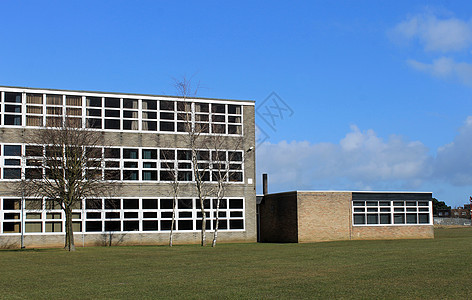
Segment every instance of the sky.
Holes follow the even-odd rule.
[[[296,190],[336,190],[429,191],[436,198],[454,206],[466,204],[472,191],[472,1],[130,1],[5,1],[0,1],[0,70],[0,85],[44,88],[175,95],[174,79],[190,78],[199,84],[198,96],[256,101],[257,146],[257,192],[261,193],[261,173],[269,173],[269,192]]]

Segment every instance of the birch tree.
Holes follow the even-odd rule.
[[[232,174],[233,165],[231,162],[238,161],[243,161],[243,156],[242,151],[236,151],[242,144],[242,139],[225,139],[221,136],[217,135],[209,138],[210,144],[212,147],[212,181],[216,183],[213,189],[214,200],[213,203],[216,206],[214,214],[215,221],[214,224],[214,231],[212,243],[212,247],[215,247],[217,242],[219,226],[219,213],[221,200],[224,198],[229,184],[237,178],[233,178],[233,172]],[[235,151],[225,151],[229,148]],[[236,166],[240,166],[240,164],[234,164]]]
[[[161,149],[160,154],[161,159],[165,160],[166,172],[166,177],[165,179],[169,181],[169,184],[171,188],[171,192],[173,201],[172,208],[172,216],[170,232],[169,237],[169,246],[172,247],[173,245],[173,239],[175,223],[176,211],[179,193],[180,191],[180,184],[178,176],[178,168],[177,164],[175,160],[175,154],[174,150]]]
[[[196,97],[198,90],[198,85],[194,87],[191,80],[184,77],[182,80],[174,80],[174,85],[178,95],[182,98],[182,101],[177,102],[178,106],[177,109],[179,112],[177,116],[178,120],[181,120],[184,127],[183,131],[185,132],[184,142],[190,150],[190,158],[195,191],[200,205],[201,216],[201,246],[206,246],[206,224],[207,218],[205,209],[205,205],[209,195],[211,187],[209,184],[210,178],[208,167],[200,165],[199,161],[205,158],[205,152],[200,150],[205,148],[207,137],[203,134],[209,131],[208,125],[203,125],[197,126],[197,122],[194,122],[193,115],[192,103],[189,99]]]

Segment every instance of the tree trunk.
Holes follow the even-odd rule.
[[[75,251],[75,247],[73,234],[72,221],[72,209],[69,207],[65,207],[65,210],[64,208],[66,218],[65,225],[66,232],[65,243],[65,249],[69,251]]]
[[[173,245],[173,230],[175,222],[176,204],[177,199],[174,196],[173,202],[173,206],[172,217],[170,233],[169,240],[169,246],[172,247]]]
[[[219,213],[220,199],[218,196],[217,202],[215,222],[216,223],[215,226],[214,234],[212,243],[212,247],[215,247],[216,245],[217,238],[218,234],[219,224]]]
[[[206,246],[206,213],[204,207],[204,203],[203,199],[200,198],[201,209],[202,215],[202,222],[201,239],[201,246]]]

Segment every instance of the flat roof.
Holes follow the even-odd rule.
[[[291,193],[334,193],[336,192],[341,193],[345,192],[346,193],[364,193],[379,194],[383,193],[398,194],[432,194],[432,192],[428,192],[408,191],[362,191],[342,190],[294,190],[290,191],[281,192],[273,193],[268,193],[268,195],[284,194]]]
[[[182,99],[182,96],[164,95],[145,94],[135,93],[108,92],[98,91],[72,90],[62,89],[38,88],[27,87],[9,86],[0,86],[0,88],[30,90],[51,92],[74,93],[100,94],[103,95],[124,95],[129,96],[152,97],[173,98],[178,99]],[[228,101],[233,102],[244,103],[247,105],[254,105],[256,101],[252,100],[226,99],[220,98],[192,97],[185,97],[190,100],[192,99],[199,100],[208,100],[215,101],[213,100],[224,101]]]

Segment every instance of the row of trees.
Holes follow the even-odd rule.
[[[91,130],[70,122],[66,115],[63,122],[54,127],[43,128],[36,130],[25,137],[26,143],[31,150],[37,148],[36,156],[41,156],[41,168],[32,176],[27,176],[17,187],[18,192],[24,197],[35,198],[46,198],[49,202],[53,202],[63,210],[65,215],[65,249],[69,251],[75,251],[74,238],[72,227],[72,209],[79,206],[83,198],[111,197],[122,187],[122,183],[102,177],[101,169],[104,164],[102,155],[94,152],[100,146],[104,146],[105,142],[103,135],[100,131]],[[202,216],[201,235],[201,245],[206,247],[207,239],[206,234],[207,214],[205,210],[206,204],[210,197],[216,200],[215,225],[212,242],[212,247],[216,246],[218,231],[220,202],[225,196],[230,169],[230,162],[234,159],[243,159],[244,155],[239,158],[231,157],[231,155],[238,155],[236,151],[230,152],[235,154],[226,155],[226,150],[234,150],[239,149],[242,143],[242,137],[228,138],[221,135],[206,135],[201,133],[209,132],[206,125],[197,127],[193,121],[192,106],[189,100],[196,95],[197,89],[193,89],[190,80],[175,81],[175,87],[182,100],[177,103],[181,106],[177,117],[185,124],[185,132],[179,135],[179,143],[190,150],[193,181],[184,183],[180,180],[177,163],[167,163],[168,174],[171,179],[169,185],[173,200],[172,222],[169,239],[169,246],[173,245],[174,232],[177,203],[182,190],[193,190],[199,202]],[[208,160],[214,159],[219,163],[205,164],[201,163],[202,156],[208,153],[212,153]],[[37,145],[46,145],[45,150]],[[212,176],[212,182],[208,182],[209,176]]]

